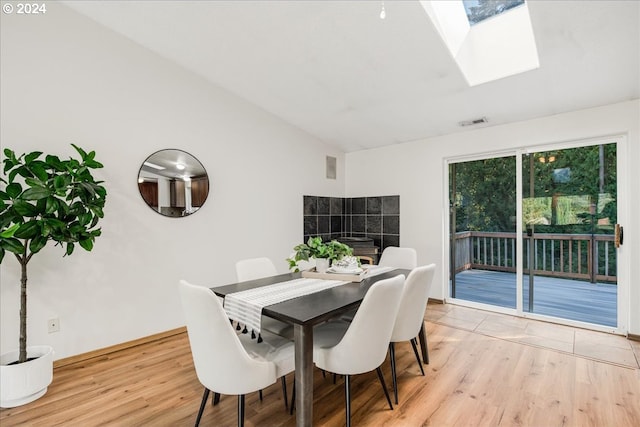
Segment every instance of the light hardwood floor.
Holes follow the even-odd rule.
[[[634,358],[628,364],[598,359],[597,355],[583,355],[576,351],[578,336],[587,332],[576,329],[530,321],[524,327],[521,319],[447,305],[430,304],[426,314],[431,364],[425,367],[426,376],[421,376],[409,344],[397,345],[400,402],[392,412],[388,408],[375,373],[356,376],[352,382],[352,420],[355,426],[576,426],[640,426],[640,370],[637,363],[640,346],[625,339],[604,334],[587,333],[590,342],[614,348],[628,345]],[[203,390],[194,373],[187,337],[185,333],[58,368],[54,371],[54,381],[44,397],[28,405],[0,411],[0,426],[193,426]],[[344,426],[344,406],[342,380],[334,385],[330,377],[325,378],[316,370],[314,392],[314,426]],[[247,397],[246,426],[295,426],[295,418],[285,412],[280,383],[265,390],[262,403],[255,393]],[[207,406],[200,426],[232,426],[236,424],[236,397],[223,396],[219,406]],[[574,341],[573,348],[556,348],[569,334]],[[383,370],[390,385],[390,369],[386,361]],[[518,336],[518,330],[529,331]],[[527,337],[541,338],[532,342]],[[292,378],[288,377],[289,393]]]

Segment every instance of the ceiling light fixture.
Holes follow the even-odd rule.
[[[150,167],[154,169],[161,170],[165,169],[165,167],[159,165],[146,161],[145,160],[144,165]]]
[[[182,163],[178,163],[177,162],[176,167],[178,170],[183,170],[185,169],[185,165],[181,164]]]
[[[379,14],[380,19],[384,20],[386,18],[386,14],[384,2],[383,0],[381,3],[381,7],[380,16]]]

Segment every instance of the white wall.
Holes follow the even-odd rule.
[[[618,220],[625,228],[625,242],[621,250],[628,262],[620,268],[619,275],[627,278],[630,284],[630,294],[623,303],[628,304],[630,333],[640,335],[640,262],[640,231],[637,225],[640,214],[640,199],[638,191],[640,182],[640,102],[635,100],[608,106],[546,117],[528,121],[470,131],[346,155],[347,197],[387,194],[399,194],[401,206],[401,245],[417,248],[420,263],[436,262],[439,266],[436,278],[438,284],[432,293],[434,298],[443,299],[447,274],[444,264],[443,243],[446,233],[444,229],[444,215],[448,215],[448,207],[444,206],[444,171],[446,158],[539,145],[592,138],[609,135],[626,135],[627,144],[619,147],[619,160],[628,174],[618,176],[619,194]]]
[[[199,284],[216,285],[234,282],[234,261],[246,257],[267,256],[276,261],[279,271],[286,272],[285,258],[302,238],[303,194],[344,196],[344,161],[343,154],[263,111],[94,23],[61,5],[49,2],[45,16],[1,16],[1,148],[11,148],[20,153],[39,149],[65,157],[75,154],[70,142],[97,153],[97,159],[106,166],[95,175],[104,180],[108,191],[102,234],[90,254],[78,247],[72,256],[63,258],[60,247],[47,247],[29,264],[29,343],[53,345],[59,359],[182,326],[184,322],[176,287],[181,277]],[[138,169],[149,154],[163,148],[181,148],[196,156],[208,170],[212,191],[204,206],[194,215],[181,219],[161,217],[150,210],[137,191]],[[0,267],[1,283],[1,353],[18,347],[18,263],[8,254]],[[325,155],[338,157],[338,180],[325,180]],[[47,334],[47,318],[60,317],[60,333]]]

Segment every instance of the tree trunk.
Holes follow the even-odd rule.
[[[27,349],[26,351],[27,343],[27,262],[26,253],[24,258],[20,260],[21,268],[21,284],[20,307],[20,324],[19,347],[19,356],[18,363],[23,363],[27,361]]]

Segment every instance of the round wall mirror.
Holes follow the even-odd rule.
[[[164,149],[151,154],[143,163],[139,170],[138,183],[140,194],[149,207],[160,214],[169,217],[183,217],[195,213],[206,201],[209,191],[209,182],[207,173],[202,164],[192,155],[184,151],[175,149]]]

